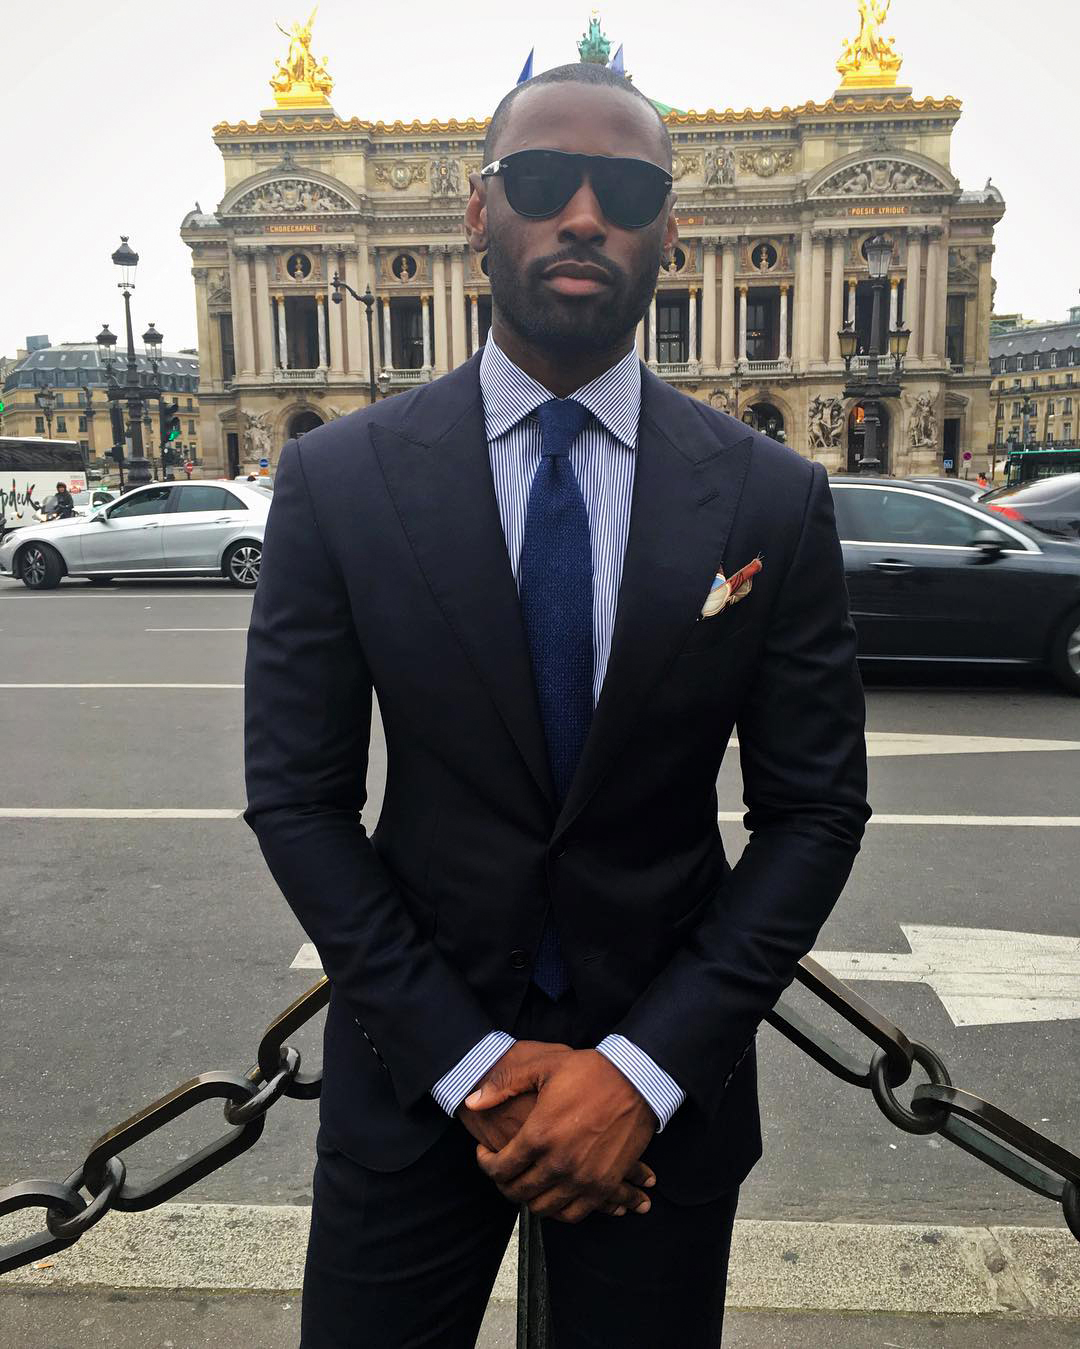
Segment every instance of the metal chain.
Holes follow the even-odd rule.
[[[102,1136],[92,1145],[83,1164],[62,1183],[28,1180],[0,1190],[0,1216],[36,1206],[46,1210],[45,1231],[0,1247],[0,1275],[71,1246],[110,1210],[140,1211],[167,1201],[251,1147],[260,1138],[268,1111],[282,1096],[313,1100],[321,1091],[321,1072],[301,1073],[301,1053],[286,1040],[327,1005],[331,991],[325,976],[270,1023],[259,1044],[256,1064],[245,1075],[210,1071],[185,1082]],[[1080,1159],[992,1103],[954,1086],[945,1064],[929,1047],[910,1040],[886,1017],[808,956],[798,966],[796,980],[876,1047],[868,1064],[858,1059],[781,1000],[764,1019],[839,1079],[870,1091],[885,1116],[900,1129],[917,1134],[936,1133],[1014,1181],[1060,1204],[1069,1230],[1080,1242]],[[207,1100],[222,1101],[227,1130],[220,1137],[142,1186],[129,1183],[121,1152]],[[896,1089],[908,1081],[916,1063],[930,1080],[916,1087],[908,1107],[897,1098]]]

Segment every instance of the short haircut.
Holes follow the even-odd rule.
[[[638,99],[647,106],[654,115],[659,128],[665,161],[670,167],[672,151],[670,134],[662,115],[653,103],[630,80],[606,67],[593,63],[577,62],[549,69],[523,84],[517,85],[502,98],[490,121],[485,138],[483,155],[485,164],[492,162],[494,146],[503,130],[511,107],[517,96],[524,91],[545,85],[569,82],[615,88]]]

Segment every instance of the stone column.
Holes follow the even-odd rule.
[[[366,318],[363,305],[346,295],[340,308],[345,311],[343,316],[348,349],[348,371],[367,379],[368,373]],[[370,284],[367,265],[366,248],[361,258],[361,249],[355,245],[351,245],[344,250],[345,280],[361,295]]]
[[[734,367],[735,331],[736,322],[735,313],[735,241],[731,239],[724,239],[722,245],[722,270],[720,332],[720,366],[723,373],[731,373]]]
[[[973,372],[976,364],[976,338],[978,303],[978,296],[965,296],[964,313],[964,325],[963,358],[965,370],[969,374]]]
[[[445,373],[449,367],[448,335],[447,330],[445,246],[437,244],[432,251],[433,296],[435,351],[435,370],[437,374]]]
[[[688,312],[688,359],[691,364],[698,361],[697,336],[697,288],[692,286],[689,289]]]
[[[330,362],[330,369],[335,374],[343,374],[345,369],[344,360],[344,334],[345,316],[343,312],[347,305],[357,303],[345,292],[340,304],[333,303],[332,299],[328,299],[328,311]],[[340,270],[336,251],[332,254],[323,253],[329,276]]]
[[[383,338],[383,367],[387,369],[394,369],[394,364],[392,337],[392,319],[391,302],[388,296],[382,299]]]
[[[318,335],[318,348],[319,368],[324,370],[327,366],[327,350],[326,327],[325,298],[324,294],[316,294],[316,312]]]
[[[464,245],[452,247],[451,254],[451,325],[453,356],[452,364],[455,368],[460,365],[467,359],[466,336],[466,320],[464,294],[464,260],[463,253]]]
[[[949,254],[949,233],[945,228],[938,242],[938,269],[937,310],[935,325],[939,350],[943,364],[947,363],[945,335],[947,309]]]
[[[701,357],[704,373],[715,373],[717,352],[716,343],[716,243],[712,241],[705,241],[704,248],[701,337]]]
[[[648,363],[654,367],[658,364],[657,355],[658,350],[657,335],[656,294],[654,290],[650,301],[649,312],[649,358]]]
[[[282,369],[289,369],[286,318],[284,296],[280,293],[276,297],[278,332],[279,364]]]
[[[889,332],[895,331],[898,327],[898,294],[899,278],[893,275],[890,280]],[[887,340],[887,334],[884,340]]]
[[[431,340],[429,298],[428,294],[422,294],[421,299],[423,354],[423,365],[425,370],[431,369]]]
[[[234,339],[234,346],[237,374],[241,376],[250,376],[254,374],[254,347],[251,320],[251,291],[249,254],[248,249],[239,249],[234,246],[230,252],[230,281]]]
[[[819,233],[812,238],[811,290],[808,318],[809,330],[809,356],[812,367],[823,365],[825,356],[824,341],[825,275],[825,237]]]
[[[788,356],[788,305],[789,287],[787,283],[781,283],[780,288],[778,358],[785,361]]]
[[[847,239],[842,231],[833,232],[831,254],[828,360],[830,368],[839,370],[843,368],[838,334],[843,322],[844,282],[844,261]]]
[[[808,223],[802,228],[796,260],[795,287],[795,307],[794,360],[796,369],[803,371],[807,370],[809,359],[809,324],[808,317],[810,305],[812,237],[811,227]]]
[[[266,251],[261,251],[254,257],[258,348],[257,371],[261,374],[270,374],[273,368],[272,318],[269,291],[269,259]]]
[[[855,322],[856,308],[857,280],[853,278],[848,281],[847,298],[846,322],[853,327]]]
[[[975,310],[976,337],[975,356],[976,364],[981,373],[985,373],[989,362],[989,344],[992,289],[992,276],[991,261],[994,251],[993,244],[984,244],[977,247],[976,252],[978,263],[978,289]]]
[[[639,359],[644,360],[646,347],[645,330],[645,322],[643,317],[637,324],[635,332],[635,343]]]
[[[747,284],[740,284],[739,290],[738,354],[738,361],[741,365],[747,361],[747,316],[748,288]]]
[[[479,294],[476,292],[471,292],[471,337],[473,355],[480,350],[479,327]]]
[[[938,243],[940,231],[927,230],[926,294],[924,304],[924,315],[922,349],[925,361],[929,364],[938,364],[940,357],[936,324],[938,307],[937,300],[939,289],[939,269],[940,253]]]
[[[222,379],[222,370],[212,350],[212,330],[208,306],[207,267],[196,267],[191,269],[195,285],[197,329],[197,340],[200,362],[200,377],[204,388],[219,385]]]
[[[903,316],[905,326],[910,332],[908,351],[908,360],[919,358],[922,348],[920,337],[919,309],[921,290],[922,248],[923,243],[921,231],[911,229],[908,233],[908,246],[904,309]]]

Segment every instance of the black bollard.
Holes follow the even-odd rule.
[[[551,1342],[546,1272],[540,1221],[522,1206],[519,1219],[517,1321],[517,1349],[551,1349]]]

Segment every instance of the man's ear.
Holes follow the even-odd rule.
[[[470,247],[479,254],[488,248],[487,230],[486,185],[478,173],[473,173],[468,176],[471,190],[464,216],[464,231]]]

